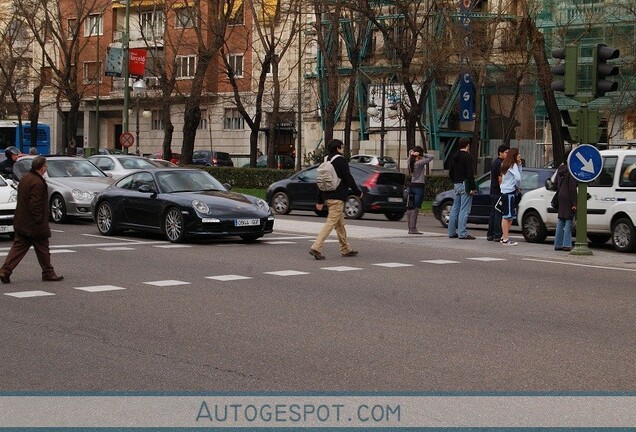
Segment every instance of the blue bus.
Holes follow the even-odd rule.
[[[19,124],[17,120],[0,120],[0,154],[6,148],[10,146],[15,146],[22,152],[28,154],[31,146],[31,136],[32,130],[30,122],[22,122],[22,134],[19,130]],[[37,124],[37,149],[39,154],[45,155],[50,154],[51,148],[50,126],[43,124]]]

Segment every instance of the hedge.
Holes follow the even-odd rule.
[[[254,189],[265,189],[271,184],[277,181],[288,178],[295,173],[295,170],[289,169],[283,170],[279,169],[259,168],[210,167],[191,166],[197,168],[204,169],[222,183],[229,183],[233,188]],[[438,193],[454,188],[451,180],[446,176],[434,175],[436,176],[426,176],[426,200],[433,200]]]

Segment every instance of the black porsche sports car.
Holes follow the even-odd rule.
[[[163,233],[170,242],[180,242],[188,238],[205,236],[216,237],[239,236],[245,241],[253,241],[273,231],[274,218],[268,204],[260,198],[232,192],[207,172],[202,170],[178,168],[150,168],[129,174],[96,195],[91,204],[91,212],[101,234],[110,235],[126,230],[133,230]]]

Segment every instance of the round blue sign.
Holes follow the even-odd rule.
[[[603,167],[603,161],[599,150],[594,146],[587,144],[576,146],[570,153],[567,161],[569,171],[575,179],[581,182],[591,182],[599,176]]]

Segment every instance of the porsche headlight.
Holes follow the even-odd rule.
[[[93,195],[91,192],[79,190],[80,189],[72,189],[72,194],[75,200],[80,201],[91,201],[93,197]]]
[[[262,200],[263,199],[257,198],[255,203],[256,207],[262,210],[267,211],[269,210],[269,206],[266,201]]]
[[[207,214],[210,213],[210,209],[208,205],[205,203],[198,200],[193,200],[192,203],[193,208],[198,212],[203,214]]]

